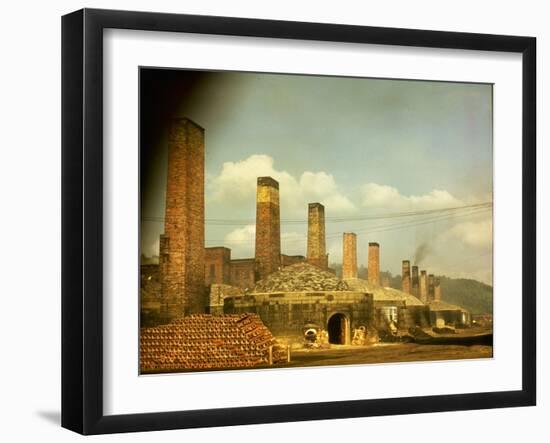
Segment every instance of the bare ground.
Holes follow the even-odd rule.
[[[363,347],[335,346],[328,350],[293,351],[290,363],[283,365],[287,367],[299,367],[356,364],[402,362],[466,359],[491,358],[493,354],[492,346],[476,345],[471,346],[457,345],[429,345],[410,343],[400,343],[398,344],[381,344]]]

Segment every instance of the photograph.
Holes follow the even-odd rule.
[[[253,369],[486,358],[493,357],[493,203],[493,145],[492,84],[223,71],[209,71],[139,67],[140,206],[140,374],[218,370]]]

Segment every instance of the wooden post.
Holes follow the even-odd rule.
[[[270,366],[273,365],[273,346],[269,346],[268,351],[268,363]]]

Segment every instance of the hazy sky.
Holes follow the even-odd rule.
[[[231,248],[233,258],[251,257],[254,253],[255,177],[269,175],[280,182],[283,253],[306,255],[307,203],[319,201],[325,205],[327,221],[327,247],[331,264],[341,262],[342,232],[356,232],[358,236],[358,262],[366,264],[368,241],[378,241],[381,248],[381,269],[400,274],[401,259],[409,258],[414,262],[417,249],[422,245],[421,267],[437,274],[475,278],[492,283],[492,226],[490,209],[467,209],[428,214],[423,211],[467,206],[492,201],[492,89],[491,85],[416,81],[215,72],[141,70],[141,154],[142,218],[142,251],[147,255],[158,255],[158,235],[163,232],[163,224],[146,218],[163,217],[166,173],[166,135],[163,123],[171,116],[189,117],[205,128],[206,164],[206,246],[224,245]],[[228,221],[222,226],[212,224],[211,219]],[[405,212],[417,215],[395,217]]]

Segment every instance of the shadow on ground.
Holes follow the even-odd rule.
[[[52,424],[59,426],[61,423],[61,415],[60,411],[37,411],[36,414],[38,416],[44,420]]]

